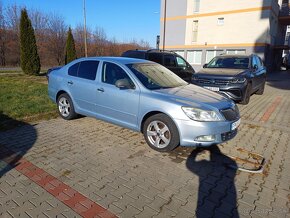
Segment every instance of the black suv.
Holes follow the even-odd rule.
[[[220,93],[235,101],[239,102],[243,104],[248,104],[250,99],[251,94],[255,93],[261,95],[263,94],[265,85],[266,77],[266,69],[263,65],[262,59],[256,55],[221,55],[213,58],[209,63],[204,65],[203,69],[193,75],[192,79],[192,83],[203,87]]]
[[[195,72],[193,68],[184,58],[177,54],[171,51],[167,51],[159,50],[151,49],[153,50],[129,50],[123,53],[121,57],[126,57],[144,59],[152,61],[160,64],[164,66],[173,72],[185,81],[190,82],[193,74]]]

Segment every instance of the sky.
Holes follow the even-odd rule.
[[[156,36],[160,34],[160,0],[86,0],[86,10],[87,26],[93,30],[94,30],[96,26],[101,27],[105,30],[108,38],[111,39],[114,37],[121,42],[127,42],[132,39],[148,41],[151,47],[155,47],[156,41]],[[62,15],[69,26],[74,27],[79,24],[83,24],[83,0],[0,0],[5,8],[6,5],[15,4],[21,6],[25,6],[28,10],[31,8],[37,9],[46,13],[56,13]]]

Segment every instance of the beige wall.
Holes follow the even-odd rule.
[[[260,11],[251,12],[231,14],[213,16],[205,17],[193,18],[187,19],[185,43],[187,45],[193,44],[204,45],[205,43],[210,44],[221,44],[252,43],[256,42],[261,43],[269,43],[269,38],[266,33],[268,32],[269,23],[269,19],[260,19]],[[193,20],[199,20],[198,31],[198,39],[196,43],[192,43],[192,30]],[[218,18],[224,18],[224,25],[217,25]],[[267,13],[270,17],[270,10],[264,13]]]

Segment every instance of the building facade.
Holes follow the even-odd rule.
[[[161,0],[161,8],[160,31],[161,35],[160,44],[160,49],[173,50],[185,58],[193,66],[196,71],[200,69],[204,64],[209,62],[214,56],[225,53],[230,54],[248,54],[255,53],[262,57],[262,58],[269,69],[274,68],[277,61],[282,54],[282,49],[277,49],[280,45],[284,45],[287,19],[284,19],[284,23],[280,23],[281,6],[286,4],[289,7],[288,1],[278,0],[234,0],[236,1],[223,0]]]

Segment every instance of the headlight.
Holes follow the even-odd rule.
[[[222,120],[215,111],[211,111],[203,110],[196,108],[186,107],[182,107],[182,109],[187,116],[191,119],[195,120],[196,121],[220,121]]]
[[[246,78],[240,78],[238,79],[234,79],[230,82],[235,83],[242,83],[246,82]]]

